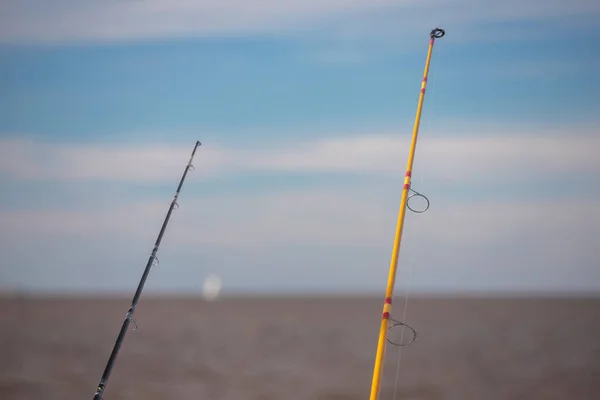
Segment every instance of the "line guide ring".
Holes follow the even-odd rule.
[[[411,188],[409,190],[413,193],[409,195],[407,199],[407,208],[411,211],[417,213],[423,213],[429,209],[430,203],[429,199],[427,197]],[[426,205],[424,209],[422,210],[418,210],[411,207],[409,202],[412,197],[421,197],[426,201]]]
[[[390,320],[390,325],[388,328],[389,331],[399,326],[409,328],[407,329],[411,332],[412,336],[411,340],[406,343],[401,343],[395,342],[389,339],[389,337],[388,336],[387,341],[391,344],[396,346],[401,347],[407,346],[411,344],[416,340],[417,334],[416,330],[414,328],[407,324],[396,320],[390,317],[389,322]]]

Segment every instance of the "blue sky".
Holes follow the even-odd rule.
[[[189,175],[160,251],[161,266],[151,273],[148,291],[197,291],[208,273],[223,276],[225,291],[362,291],[384,294],[403,177],[430,31],[439,25],[448,33],[435,44],[412,186],[430,198],[431,208],[423,215],[408,214],[396,290],[416,290],[599,290],[600,189],[600,100],[599,4],[589,1],[478,1],[306,0],[302,2],[266,0],[15,1],[0,4],[0,163],[1,283],[4,288],[47,291],[132,290],[138,280],[193,144],[199,139],[203,144],[195,159],[196,171]]]

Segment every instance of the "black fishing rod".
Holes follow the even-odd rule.
[[[195,145],[188,163],[184,171],[158,236],[155,243],[136,291],[131,304],[128,310],[116,341],[101,378],[93,398],[95,400],[101,400],[117,356],[129,326],[132,321],[135,325],[134,330],[138,327],[133,319],[133,315],[150,270],[155,263],[158,264],[157,252],[166,228],[170,219],[172,212],[178,205],[177,200],[188,171],[193,170],[192,161],[197,149],[201,144],[198,140]]]

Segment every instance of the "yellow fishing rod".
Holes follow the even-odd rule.
[[[424,97],[432,52],[435,40],[444,36],[446,32],[442,29],[436,28],[430,32],[430,40],[422,82],[408,159],[403,188],[391,260],[381,323],[374,367],[370,397],[370,400],[378,400],[380,391],[381,381],[387,336],[390,320],[394,322],[393,326],[401,325],[406,326],[413,331],[413,341],[416,335],[415,331],[410,327],[403,323],[394,320],[390,318],[398,258],[402,235],[406,211],[408,205],[409,191],[414,192],[417,196],[425,197],[410,189],[413,163],[415,154]],[[429,201],[425,198],[427,201],[427,207],[424,211],[429,207]]]

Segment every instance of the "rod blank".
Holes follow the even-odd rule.
[[[195,145],[188,163],[180,180],[174,196],[154,245],[154,246],[128,310],[113,348],[93,398],[95,400],[101,400],[118,354],[129,326],[132,322],[137,329],[137,325],[133,319],[133,315],[150,271],[155,262],[158,263],[157,253],[164,234],[172,213],[177,203],[178,198],[188,171],[193,170],[192,162],[197,149],[202,144],[198,140]]]

